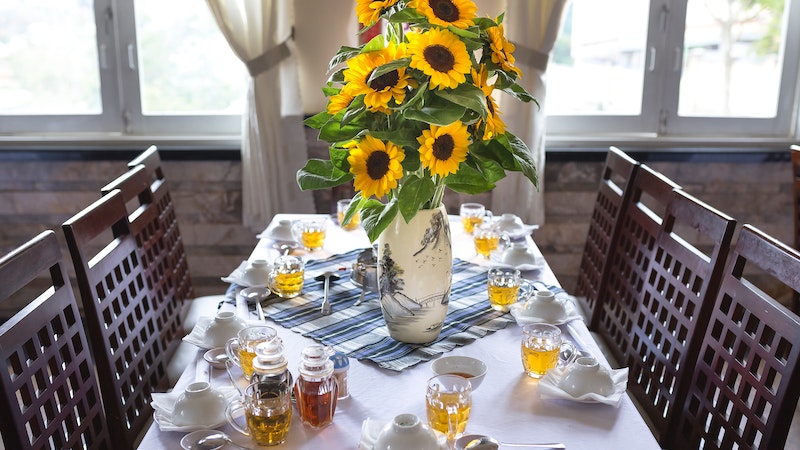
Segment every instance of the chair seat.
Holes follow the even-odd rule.
[[[188,305],[185,318],[183,321],[183,329],[186,334],[190,333],[201,317],[211,317],[215,316],[221,302],[227,301],[226,295],[211,295],[209,296],[204,296],[184,301]]]

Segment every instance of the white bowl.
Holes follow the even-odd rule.
[[[210,387],[209,382],[196,382],[190,384],[185,388],[184,393],[179,396],[175,403],[172,414],[172,423],[181,426],[201,426],[212,427],[225,420],[225,411],[228,402],[224,394],[217,390]]]
[[[504,250],[500,258],[500,262],[504,264],[516,267],[527,265],[535,265],[537,262],[537,258],[532,249],[525,243],[513,243],[511,246]]]
[[[394,417],[394,419],[383,428],[379,434],[373,447],[374,450],[439,450],[440,448],[437,436],[432,429],[417,416],[413,414],[401,414]]]
[[[470,381],[473,392],[481,384],[487,371],[487,367],[485,363],[478,359],[466,356],[445,356],[434,360],[431,366],[433,372],[437,375],[442,375],[449,374],[462,376]]]
[[[211,348],[224,347],[228,339],[236,337],[237,333],[248,326],[246,322],[237,316],[234,312],[225,312],[218,312],[213,320],[209,324],[206,329],[204,335],[204,342]]]
[[[268,230],[267,234],[268,238],[275,241],[284,242],[295,242],[294,236],[292,232],[292,221],[288,220],[280,220],[277,224]]]
[[[600,365],[594,357],[590,356],[583,356],[578,358],[573,362],[569,364],[563,377],[559,383],[559,388],[566,392],[574,397],[580,397],[584,395],[592,393],[607,396],[614,393],[615,389],[613,380],[609,371]]]
[[[539,318],[548,322],[557,322],[563,319],[567,313],[565,301],[556,298],[554,294],[550,291],[544,290],[536,291],[534,296],[525,303],[524,311],[526,315]]]

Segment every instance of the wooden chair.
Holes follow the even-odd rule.
[[[698,341],[692,338],[702,332],[708,321],[713,300],[719,286],[736,225],[735,220],[701,202],[683,191],[674,190],[668,204],[662,225],[656,237],[655,250],[645,277],[641,281],[641,301],[635,313],[629,338],[630,348],[622,351],[628,356],[623,365],[629,367],[628,390],[638,402],[646,414],[657,439],[663,446],[668,436],[669,422],[676,413],[676,405],[685,393],[688,381],[686,367],[697,353]]]
[[[157,298],[150,295],[146,279],[147,275],[138,251],[135,238],[131,232],[125,205],[120,191],[113,191],[68,220],[63,227],[73,262],[86,317],[87,327],[93,344],[101,390],[110,432],[119,448],[133,448],[140,433],[146,428],[153,412],[150,405],[151,393],[168,389],[167,367],[170,347],[162,338],[161,329],[167,325],[162,322]]]
[[[672,191],[680,186],[642,163],[631,182],[631,193],[623,207],[618,226],[620,231],[609,253],[605,281],[601,286],[599,297],[601,299],[597,332],[606,345],[611,356],[618,364],[627,360],[628,351],[631,347],[630,341],[635,315],[642,301],[642,289],[647,280],[650,262],[654,257],[656,246],[656,238],[662,225],[666,206],[672,197]]]
[[[794,245],[795,249],[800,250],[800,145],[791,145],[791,152],[792,169],[793,187],[794,221]],[[800,293],[795,292],[793,295],[793,309],[795,312],[800,314]]]
[[[51,286],[0,327],[0,357],[7,368],[0,373],[2,396],[0,402],[0,428],[5,449],[112,449],[102,407],[101,397],[81,318],[63,262],[58,241],[53,231],[45,231],[19,248],[0,259],[0,301],[4,301],[41,275],[47,274]]]
[[[762,270],[795,291],[800,290],[800,253],[747,224],[742,229],[725,269],[722,282],[714,303],[709,324],[702,329],[702,342],[693,365],[684,369],[692,372],[687,397],[682,401],[680,414],[674,415],[669,448],[699,448],[712,449],[745,448],[780,449],[784,446],[800,393],[800,322],[796,316],[746,279],[743,274],[754,268]]]
[[[617,224],[624,204],[631,193],[628,187],[639,166],[638,162],[616,147],[611,147],[608,152],[592,215],[580,266],[576,287],[576,296],[586,316],[588,328],[595,330],[599,321],[598,293],[602,290],[601,286],[606,278],[607,258],[610,250],[614,245],[618,230]]]

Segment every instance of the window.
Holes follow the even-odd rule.
[[[555,137],[627,135],[640,137],[713,138],[762,137],[789,140],[798,137],[798,68],[800,64],[800,0],[569,0],[547,75],[548,134]],[[0,134],[85,133],[154,137],[238,136],[247,78],[245,67],[232,53],[204,2],[195,0],[4,0],[0,2]]]
[[[668,136],[767,136],[789,138],[794,137],[799,52],[800,0],[698,0],[676,1],[608,0],[601,2],[590,0],[571,0],[565,12],[561,31],[548,70],[548,91],[547,95],[548,133],[577,134],[618,132]]]
[[[113,4],[110,0],[3,0],[0,4],[0,133],[51,132],[89,132],[140,135],[193,135],[236,134],[240,131],[247,75],[244,66],[234,55],[216,25],[206,3],[193,0],[119,0]]]

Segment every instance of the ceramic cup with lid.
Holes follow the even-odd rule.
[[[535,291],[533,296],[525,303],[525,314],[531,316],[540,318],[548,322],[557,322],[564,319],[567,313],[566,309],[566,305],[564,301],[557,298],[553,292],[546,290]]]
[[[221,347],[231,338],[236,336],[239,331],[247,327],[247,323],[242,319],[236,316],[234,312],[227,311],[223,312],[218,312],[213,320],[209,324],[205,331],[204,341],[210,348]]]
[[[519,216],[509,213],[505,213],[495,219],[495,224],[501,232],[505,232],[512,238],[524,235],[526,230],[524,223]]]
[[[225,412],[227,405],[227,400],[224,394],[210,386],[208,382],[196,382],[188,385],[176,401],[173,410],[171,419],[173,424],[179,426],[188,426],[211,427],[225,421]]]
[[[253,287],[266,286],[268,282],[269,274],[272,268],[268,261],[261,259],[257,259],[250,262],[245,269],[243,277],[248,286]]]
[[[419,417],[413,414],[401,414],[394,417],[392,421],[383,427],[377,438],[373,450],[437,450],[440,448],[436,434],[429,426],[421,421]]]
[[[292,220],[279,220],[277,224],[270,230],[268,235],[270,239],[281,242],[294,242],[295,240],[294,236],[292,232]]]
[[[567,366],[565,374],[559,383],[561,389],[574,397],[578,397],[592,393],[607,396],[614,392],[614,384],[611,375],[607,369],[601,366],[593,356],[581,356]]]
[[[527,265],[535,265],[537,261],[536,256],[531,248],[524,242],[516,242],[518,243],[513,243],[504,250],[500,259],[502,263],[508,265],[516,267]]]

